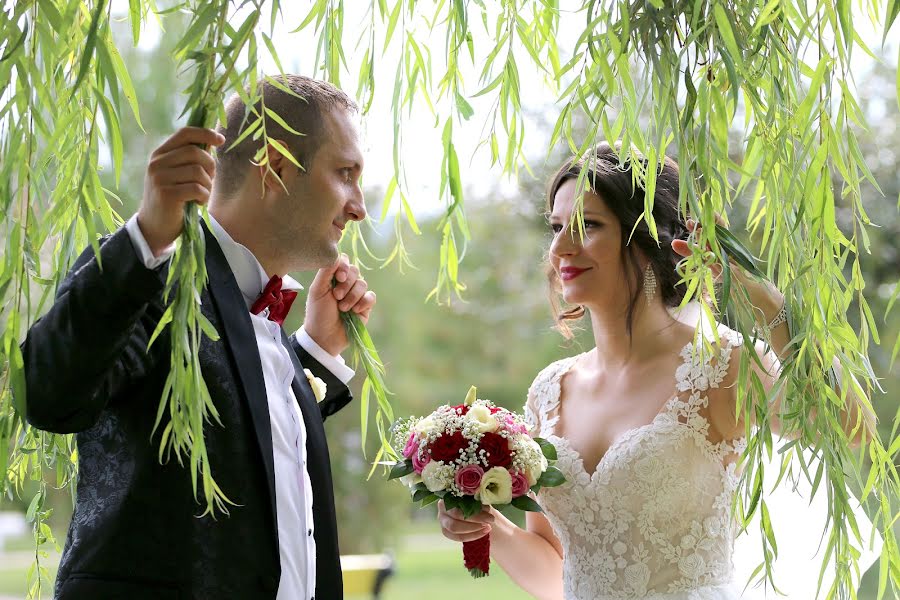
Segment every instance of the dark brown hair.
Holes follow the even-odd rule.
[[[622,234],[621,253],[624,266],[632,272],[634,278],[626,278],[630,301],[626,319],[627,331],[631,334],[635,309],[643,289],[643,273],[638,260],[638,250],[648,260],[658,283],[657,290],[666,306],[674,307],[680,304],[687,290],[675,269],[681,257],[672,250],[671,241],[686,238],[688,232],[679,210],[679,170],[676,162],[667,156],[657,176],[652,213],[656,223],[659,242],[654,240],[645,221],[641,220],[638,226],[633,227],[644,212],[644,188],[634,184],[631,162],[620,164],[618,143],[613,147],[606,141],[597,146],[592,154],[584,158],[571,157],[561,166],[551,180],[547,192],[547,212],[552,211],[557,192],[566,181],[578,178],[584,171],[584,186],[598,195],[619,221]],[[556,271],[549,266],[547,273],[550,286],[550,301],[558,329],[567,339],[573,337],[568,321],[581,318],[585,313],[584,307],[578,306],[563,310],[561,299],[561,285]],[[641,164],[646,167],[646,158],[640,157]],[[634,227],[634,232],[629,243],[629,235]]]
[[[280,87],[265,79],[258,83],[257,101],[254,107],[256,114],[250,112],[238,94],[231,95],[225,106],[226,123],[216,130],[226,138],[217,155],[217,182],[227,196],[235,191],[243,181],[251,162],[261,146],[262,137],[255,139],[255,133],[247,136],[233,148],[231,147],[244,131],[257,120],[263,101],[266,109],[273,111],[292,129],[303,135],[297,135],[281,126],[275,119],[265,116],[266,133],[269,138],[285,141],[289,151],[305,170],[309,170],[313,160],[327,133],[323,116],[328,110],[340,109],[355,112],[359,109],[354,101],[345,93],[330,83],[299,75],[289,74],[271,77]],[[288,93],[281,88],[289,89],[293,94]]]

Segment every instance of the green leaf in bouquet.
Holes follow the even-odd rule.
[[[517,518],[517,516],[512,505],[513,504],[504,504],[500,505],[493,505],[492,508],[496,509],[508,518],[513,519]]]
[[[446,494],[443,499],[445,506],[446,510],[450,510],[454,508],[459,508],[459,498],[452,494]]]
[[[556,448],[553,444],[542,438],[535,437],[534,441],[538,443],[541,449],[544,456],[548,460],[556,460],[557,458]]]
[[[402,477],[411,473],[414,471],[411,460],[404,461],[395,463],[391,468],[388,478],[388,480]]]
[[[510,504],[514,507],[524,511],[537,512],[543,512],[539,504],[529,496],[525,495],[513,499]]]
[[[417,489],[413,495],[413,502],[418,502],[424,499],[433,494],[426,488],[424,489]]]
[[[465,496],[458,499],[458,505],[463,514],[464,518],[468,519],[470,517],[476,514],[482,510],[482,503],[471,496]]]
[[[566,479],[562,472],[557,468],[551,465],[540,477],[536,483],[536,486],[543,487],[555,487],[565,483]]]
[[[423,508],[437,501],[440,497],[435,493],[433,493],[422,499],[421,507]]]

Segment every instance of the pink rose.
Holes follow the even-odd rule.
[[[457,471],[455,477],[455,482],[460,491],[468,495],[473,495],[479,490],[484,471],[479,465],[469,465]]]
[[[420,474],[426,465],[431,461],[431,457],[429,453],[423,452],[417,450],[412,456],[412,462],[415,473]]]
[[[419,445],[418,442],[417,435],[414,431],[413,433],[411,433],[409,438],[402,453],[405,458],[411,458],[417,453]]]
[[[512,483],[512,497],[515,498],[525,495],[529,491],[529,487],[527,479],[524,474],[516,472],[517,473],[510,472]]]

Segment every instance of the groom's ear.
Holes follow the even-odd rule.
[[[270,139],[268,144],[258,152],[259,159],[254,162],[257,166],[264,188],[273,191],[279,190],[286,191],[284,180],[288,169],[292,168],[296,169],[294,157],[289,155],[289,151],[286,142],[280,140]]]

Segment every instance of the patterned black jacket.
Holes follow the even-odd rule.
[[[189,471],[174,458],[161,465],[158,456],[160,431],[151,435],[169,365],[169,338],[163,333],[147,351],[147,343],[162,315],[166,267],[154,271],[144,267],[124,227],[102,241],[100,265],[89,247],[79,258],[61,286],[52,309],[32,326],[22,347],[26,373],[26,419],[35,427],[54,432],[76,432],[79,472],[76,504],[57,576],[56,597],[64,600],[260,599],[275,598],[280,577],[271,432],[263,375],[250,317],[237,283],[213,235],[206,229],[209,284],[202,297],[202,311],[219,333],[219,341],[203,340],[200,355],[203,375],[222,423],[205,426],[205,438],[214,478],[233,504],[229,516],[200,517],[203,508],[193,497]],[[331,474],[323,420],[352,400],[348,388],[301,348],[294,337],[283,336],[298,375],[292,383],[307,429],[308,468],[313,487],[318,600],[342,599],[342,586]],[[318,406],[303,370],[304,365],[327,383],[328,395]]]

